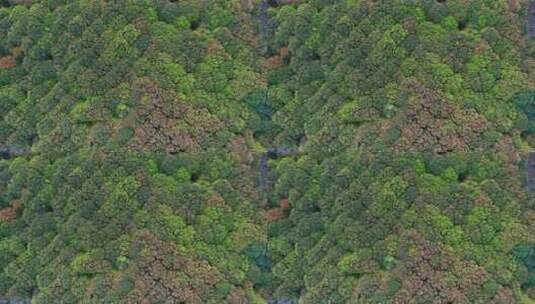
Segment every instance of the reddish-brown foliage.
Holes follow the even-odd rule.
[[[16,66],[16,62],[14,56],[10,55],[0,58],[0,69],[8,69],[12,68]]]
[[[18,213],[22,208],[22,204],[20,200],[16,200],[12,202],[12,206],[0,210],[0,221],[4,222],[8,222],[16,218]]]
[[[291,206],[288,199],[282,199],[279,203],[279,207],[268,210],[265,214],[265,218],[270,222],[273,222],[281,219],[287,216],[288,212],[291,207]]]
[[[288,199],[282,199],[279,203],[280,207],[282,210],[286,210],[290,208],[291,207],[290,203]]]
[[[214,290],[216,285],[223,278],[218,270],[205,262],[197,261],[182,253],[172,244],[163,242],[150,233],[146,231],[141,233],[134,242],[132,248],[132,255],[137,256],[132,266],[126,271],[134,277],[134,288],[124,299],[124,303],[152,303],[156,302],[169,303],[204,303]]]
[[[281,66],[283,61],[281,57],[277,55],[265,59],[267,60],[264,63],[264,67],[269,70],[275,69]]]
[[[206,50],[207,54],[216,55],[216,54],[221,55],[226,59],[229,60],[231,59],[230,55],[227,53],[226,53],[225,49],[218,40],[213,39],[208,42],[207,48]]]
[[[443,153],[455,151],[467,151],[471,149],[471,145],[487,127],[488,123],[486,119],[472,109],[463,109],[450,103],[436,92],[424,87],[418,83],[414,82],[409,85],[409,91],[414,94],[410,101],[401,126],[401,137],[396,146],[397,149],[407,151],[432,151],[438,153]]]
[[[516,11],[518,7],[518,5],[517,0],[508,0],[508,7],[509,11],[513,12],[517,12]]]
[[[474,53],[477,54],[482,54],[490,50],[491,48],[487,42],[483,40],[477,42],[474,48]]]
[[[495,145],[494,148],[495,148],[497,153],[501,155],[510,163],[515,163],[519,161],[520,160],[520,156],[514,145],[513,140],[510,136],[506,135],[501,137]]]
[[[254,4],[253,0],[241,0],[240,3],[241,3],[241,7],[246,11],[252,11],[254,8]]]
[[[279,56],[283,58],[284,60],[287,56],[288,58],[289,52],[289,48],[287,47],[281,47],[283,48],[279,49]]]
[[[491,200],[486,193],[482,192],[483,193],[479,193],[474,199],[474,205],[477,206],[488,207],[492,206],[492,202]]]
[[[275,208],[266,212],[265,217],[268,222],[273,222],[282,219],[284,216],[284,212],[279,208]]]
[[[229,148],[232,152],[231,155],[236,158],[239,162],[246,164],[250,164],[254,159],[253,155],[246,142],[244,138],[240,136],[232,140],[229,144]]]
[[[12,220],[16,217],[16,213],[14,209],[12,207],[8,207],[1,210],[0,211],[0,221],[4,222],[8,222]]]
[[[512,290],[507,288],[502,288],[494,297],[490,303],[491,304],[504,304],[515,303],[517,302]]]
[[[422,235],[415,231],[409,231],[405,237],[400,255],[403,260],[402,266],[396,271],[402,285],[394,297],[394,303],[413,303],[417,300],[422,302],[437,303],[470,303],[470,295],[479,293],[485,281],[487,274],[483,268],[469,261],[462,260],[439,244],[433,244],[425,239]]]
[[[213,193],[207,200],[206,204],[209,206],[214,206],[224,204],[225,202],[223,198],[220,194],[216,192],[217,193]]]
[[[242,288],[238,288],[234,287],[231,291],[227,297],[227,303],[232,304],[244,304],[248,303],[247,298],[247,296],[245,292]]]
[[[268,58],[266,60],[264,63],[264,67],[268,70],[276,69],[282,65],[284,61],[289,55],[289,51],[288,47],[284,47],[280,49],[279,50],[279,54],[276,55]]]
[[[134,138],[130,144],[131,148],[138,151],[150,151],[163,150],[169,153],[186,152],[192,152],[201,150],[203,144],[208,138],[222,127],[222,123],[214,116],[203,109],[196,109],[182,102],[176,98],[171,99],[168,103],[164,98],[163,93],[158,87],[149,81],[145,81],[141,86],[139,94],[145,105],[135,114],[140,121],[134,130]]]
[[[23,54],[23,49],[20,47],[14,47],[11,51],[11,55],[3,56],[5,57],[0,58],[0,69],[8,69],[12,68],[16,66],[16,60],[22,56]]]

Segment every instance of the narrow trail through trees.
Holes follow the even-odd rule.
[[[264,193],[269,192],[272,182],[270,179],[269,159],[277,159],[283,157],[297,155],[297,149],[284,146],[275,146],[267,149],[267,151],[260,156],[258,173],[259,171],[259,187]],[[263,0],[259,3],[257,18],[260,37],[264,49],[263,51],[265,55],[267,52],[267,47],[271,28],[274,22],[270,19],[268,11],[270,7],[274,7],[280,5],[282,1],[276,0]],[[269,121],[272,121],[272,113],[270,110],[269,113],[263,113],[262,118]],[[266,90],[265,103],[269,106],[269,86]],[[271,137],[269,141],[273,140]]]
[[[15,157],[25,156],[30,154],[30,150],[25,148],[7,147],[0,147],[0,159],[11,159]]]
[[[261,156],[259,164],[259,177],[260,175],[259,182],[260,188],[265,192],[269,191],[271,187],[271,182],[269,174],[269,159],[276,159],[289,156],[293,156],[298,155],[298,149],[281,146],[277,147],[270,148]]]
[[[532,1],[529,6],[527,19],[528,29],[528,36],[531,38],[535,38],[535,1]]]

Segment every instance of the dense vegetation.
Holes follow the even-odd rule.
[[[535,198],[524,166],[535,141],[535,40],[528,35],[529,0],[305,0],[299,1],[199,0],[49,0],[15,1],[0,1],[0,146],[4,160],[0,158],[0,299],[31,299],[36,303],[424,303],[534,303],[535,299]]]

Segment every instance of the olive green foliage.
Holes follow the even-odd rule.
[[[530,56],[534,41],[521,37],[527,1],[519,1],[514,5],[505,1],[304,1],[296,6],[283,6],[271,12],[278,24],[271,40],[272,52],[287,46],[290,54],[286,64],[269,72],[270,91],[287,93],[291,96],[278,104],[272,119],[284,130],[277,135],[277,141],[300,143],[306,155],[299,158],[278,160],[275,165],[277,177],[272,200],[289,199],[292,209],[287,217],[270,225],[268,254],[273,264],[273,293],[278,297],[295,298],[304,303],[515,303],[535,296],[532,280],[533,212],[532,194],[525,191],[521,151],[532,142],[529,136],[532,132],[534,75]]]
[[[251,111],[241,105],[241,99],[251,92],[263,90],[252,47],[238,38],[246,31],[239,1],[221,1],[202,4],[198,1],[35,1],[29,6],[18,5],[0,9],[0,57],[21,50],[14,67],[0,70],[1,122],[0,143],[31,148],[33,157],[1,161],[0,208],[10,208],[20,202],[15,219],[0,221],[0,298],[32,298],[38,303],[116,302],[120,300],[218,303],[259,297],[249,282],[248,273],[252,266],[246,254],[247,247],[265,242],[265,234],[251,202],[255,196],[240,189],[252,188],[252,172],[246,161],[231,154],[237,139],[251,137],[244,128]],[[165,120],[163,127],[186,139],[195,140],[195,153],[168,154],[155,142],[139,140],[143,145],[134,145],[145,120],[145,109],[153,105],[162,112],[150,118]],[[203,121],[210,121],[219,126],[210,136],[204,136]],[[151,256],[157,259],[167,258],[171,251],[176,260],[158,265],[146,260]],[[170,111],[187,111],[187,123]],[[247,152],[248,146],[244,143],[239,147]]]
[[[0,159],[0,299],[31,299],[36,303],[264,303],[274,301],[308,303],[530,303],[535,301],[535,199],[526,183],[525,160],[535,144],[535,41],[525,34],[529,1],[339,0],[263,1],[231,0],[196,1],[140,0],[94,1],[37,0],[0,2],[0,146],[28,149],[22,156]],[[266,152],[279,147],[296,152],[280,155]]]

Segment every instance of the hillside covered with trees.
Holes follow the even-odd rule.
[[[526,0],[114,0],[0,0],[0,299],[40,303],[458,303],[535,303],[535,134],[535,5]]]

